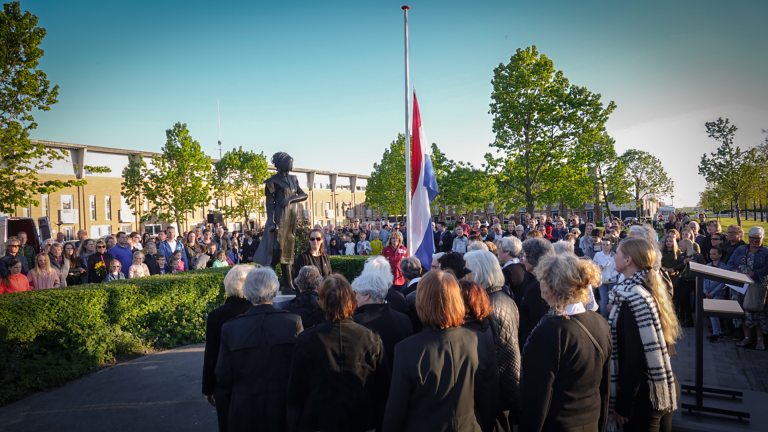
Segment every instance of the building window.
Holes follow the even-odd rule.
[[[148,211],[148,201],[146,197],[144,197],[143,200],[143,209],[145,212]]]
[[[65,226],[61,228],[65,238],[65,241],[70,241],[75,239],[75,227],[73,226]]]
[[[132,226],[129,224],[125,225],[121,225],[120,230],[121,231],[127,234],[130,234],[132,231]]]
[[[30,217],[31,213],[31,205],[27,205],[29,206],[22,208],[22,217]]]
[[[233,205],[232,199],[228,199],[227,201],[227,205],[230,209],[231,207],[232,209]]]
[[[61,209],[64,210],[70,210],[74,208],[74,196],[72,195],[61,195]]]
[[[160,232],[162,231],[162,225],[160,224],[148,224],[144,226],[145,230],[145,232],[151,235],[156,235]]]
[[[111,205],[111,196],[105,196],[105,220],[110,221],[112,220]]]
[[[50,216],[49,207],[49,195],[47,194],[42,194],[41,200],[42,204],[42,214],[45,218]]]
[[[95,195],[91,195],[90,194],[89,199],[90,220],[94,222],[97,218],[96,209],[96,199]]]
[[[229,230],[230,232],[237,231],[242,231],[242,224],[238,222],[234,222],[229,224]]]

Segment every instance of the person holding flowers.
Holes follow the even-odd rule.
[[[106,251],[107,245],[103,240],[96,240],[95,253],[88,257],[88,279],[90,283],[101,283],[106,277],[108,270],[107,265],[114,259],[112,255]]]

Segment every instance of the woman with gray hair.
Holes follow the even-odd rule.
[[[224,286],[227,297],[223,305],[215,309],[208,314],[206,326],[206,343],[204,355],[204,361],[202,385],[202,392],[205,396],[206,401],[216,408],[220,431],[227,431],[227,418],[230,399],[230,389],[218,384],[215,373],[220,346],[222,328],[225,322],[248,311],[252,305],[245,297],[243,293],[243,284],[249,271],[253,269],[253,265],[239,265],[231,268],[224,278]]]
[[[754,225],[748,232],[748,244],[737,248],[730,257],[726,269],[748,275],[757,283],[767,284],[768,280],[768,248],[762,245],[765,234],[764,228]],[[763,310],[759,312],[745,311],[744,319],[734,319],[734,327],[743,327],[744,339],[735,345],[740,346],[750,346],[752,342],[751,334],[752,328],[756,329],[756,339],[755,349],[765,351],[764,334],[768,332],[768,307],[764,306]],[[735,290],[731,290],[731,298],[743,306],[744,296]]]
[[[510,236],[502,238],[499,245],[498,254],[499,259],[502,265],[502,272],[504,276],[505,285],[510,289],[513,299],[519,308],[526,289],[529,284],[532,277],[526,270],[519,258],[522,250],[522,242],[519,238]]]
[[[488,318],[493,338],[499,370],[500,395],[496,413],[496,430],[512,431],[512,425],[518,417],[520,405],[519,393],[520,367],[521,358],[518,340],[518,326],[519,320],[518,309],[508,289],[504,284],[504,277],[497,258],[490,251],[471,251],[464,255],[466,266],[471,272],[465,275],[464,279],[477,283],[487,292],[493,310]]]
[[[389,365],[393,365],[395,345],[413,334],[409,317],[392,309],[392,304],[384,303],[389,289],[387,283],[379,274],[369,273],[357,277],[351,284],[357,303],[357,307],[352,317],[354,321],[379,334],[382,340]]]
[[[317,289],[323,279],[317,267],[313,266],[304,266],[298,272],[297,276],[294,280],[295,286],[299,291],[295,298],[282,308],[289,312],[300,316],[304,329],[308,329],[321,322],[324,318],[324,313],[319,303],[319,296]]]
[[[219,386],[231,389],[231,403],[222,429],[222,417],[219,416],[220,431],[261,430],[274,431],[287,429],[287,389],[293,352],[297,337],[303,330],[300,318],[272,305],[280,284],[275,273],[270,267],[256,268],[246,265],[232,267],[227,276],[240,267],[249,268],[241,290],[252,306],[243,314],[224,324],[221,333],[221,346],[215,369],[215,373]],[[216,397],[215,402],[218,416],[220,399]],[[241,274],[237,272],[235,280],[242,280]],[[264,385],[268,385],[268,391],[264,391]]]
[[[410,308],[406,300],[405,296],[392,285],[394,280],[393,272],[391,270],[389,260],[381,256],[374,256],[367,259],[364,265],[363,271],[361,275],[372,273],[380,275],[389,288],[385,300],[392,305],[393,310],[397,311],[404,314],[408,314]]]
[[[525,344],[531,332],[545,314],[549,311],[549,306],[546,301],[542,299],[539,281],[533,274],[534,269],[541,259],[551,255],[555,255],[555,251],[552,244],[542,238],[531,238],[523,242],[523,252],[521,255],[521,261],[527,270],[531,275],[530,282],[520,303],[520,325],[519,340],[521,349]]]

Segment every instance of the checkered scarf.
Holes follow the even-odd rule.
[[[618,392],[619,370],[617,335],[617,325],[619,313],[623,307],[628,307],[637,321],[642,342],[645,349],[645,355],[651,391],[651,401],[655,410],[674,410],[677,405],[674,377],[667,348],[662,329],[657,305],[651,294],[644,286],[646,271],[641,270],[617,285],[612,289],[610,294],[614,300],[614,305],[609,317],[613,346],[611,373],[611,392],[609,410],[608,431],[615,431],[617,427],[612,415],[615,407]]]

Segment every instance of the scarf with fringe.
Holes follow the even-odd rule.
[[[609,410],[608,432],[618,430],[613,415],[618,392],[619,368],[617,337],[617,324],[620,310],[627,306],[638,323],[641,340],[645,349],[645,356],[648,373],[648,383],[651,390],[651,398],[652,406],[657,410],[673,410],[677,407],[676,392],[673,373],[667,348],[659,317],[659,312],[656,302],[650,293],[644,286],[646,271],[641,270],[617,285],[612,289],[610,294],[614,299],[614,305],[609,317],[613,348],[611,367],[611,390]]]

